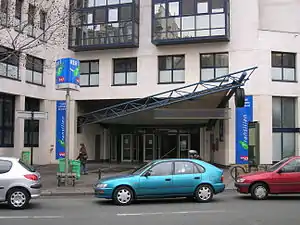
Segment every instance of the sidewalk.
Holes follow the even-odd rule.
[[[36,166],[37,170],[41,173],[43,187],[42,190],[42,196],[72,196],[89,195],[93,195],[93,190],[92,186],[97,182],[98,178],[98,171],[100,167],[102,172],[102,177],[106,177],[118,175],[127,173],[139,165],[125,164],[102,164],[92,163],[88,165],[89,171],[89,175],[82,175],[80,179],[76,183],[75,187],[70,186],[72,185],[58,187],[56,177],[57,165],[53,164],[44,166]],[[227,169],[224,169],[224,182],[226,186],[226,190],[230,190],[234,189],[234,182],[232,178],[231,178]]]

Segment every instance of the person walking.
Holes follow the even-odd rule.
[[[77,158],[77,160],[80,160],[81,164],[81,170],[82,174],[86,175],[88,174],[87,165],[86,166],[87,162],[88,156],[86,148],[84,144],[82,142],[80,145],[80,149],[79,154]]]

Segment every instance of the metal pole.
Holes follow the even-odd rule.
[[[67,89],[66,94],[66,124],[65,141],[65,186],[69,185],[68,184],[68,181],[69,165],[68,166],[69,160],[69,150],[70,145],[69,141],[70,121],[70,91],[71,90]]]
[[[31,158],[30,162],[31,160],[31,165],[33,165],[33,147],[34,149],[33,142],[33,136],[34,130],[33,132],[34,126],[33,127],[34,123],[33,125],[34,117],[34,111],[31,111],[31,117],[29,126],[30,132],[30,146],[31,152],[30,156]]]

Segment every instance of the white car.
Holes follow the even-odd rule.
[[[41,194],[41,178],[39,173],[35,171],[35,169],[21,161],[20,159],[9,157],[0,157],[0,202],[7,202],[10,208],[15,209],[22,209],[27,208],[31,199],[38,198]]]

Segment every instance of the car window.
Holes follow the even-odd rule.
[[[6,173],[10,171],[12,167],[12,162],[5,160],[0,160],[0,174],[2,174]]]
[[[175,162],[175,174],[189,174],[200,173],[200,172],[194,163],[185,161],[180,161],[182,162]]]
[[[294,159],[283,167],[285,173],[287,173],[300,172],[300,159]]]
[[[30,166],[21,160],[19,160],[19,164],[24,168],[30,172],[36,172],[34,168]]]
[[[165,163],[160,163],[156,165],[154,165],[151,169],[151,176],[162,176],[171,175],[172,173],[172,162],[163,162]]]
[[[276,171],[278,169],[290,159],[291,158],[285,158],[283,159],[270,167],[267,171],[270,172]]]

